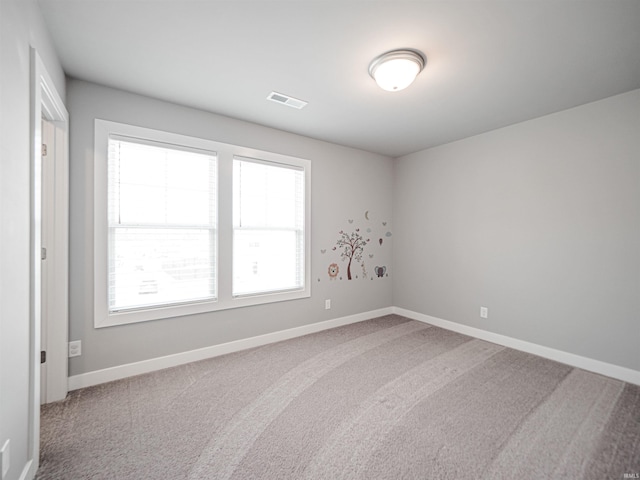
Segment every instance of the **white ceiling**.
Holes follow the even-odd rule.
[[[394,157],[438,145],[627,91],[640,88],[640,0],[616,0],[402,1],[332,0],[248,1],[186,0],[38,0],[65,71],[70,76],[320,139]],[[407,90],[392,93],[381,90],[367,74],[370,60],[387,50],[406,47],[420,49],[428,58],[425,69]],[[310,102],[302,111],[265,100],[272,90]]]

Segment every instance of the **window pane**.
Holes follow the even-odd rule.
[[[285,230],[235,230],[234,235],[234,260],[233,269],[234,273],[233,292],[234,296],[301,288],[304,274],[301,251],[302,247],[301,238],[297,231]]]
[[[110,206],[110,220],[112,224],[145,225],[171,224],[176,225],[209,225],[214,222],[215,214],[214,202],[210,201],[210,192],[215,180],[215,166],[211,156],[156,146],[133,143],[110,139]]]
[[[109,303],[110,311],[138,308],[155,305],[163,305],[210,299],[214,299],[216,290],[215,278],[212,274],[215,270],[214,243],[215,235],[207,229],[184,229],[110,228],[109,256],[110,260]]]
[[[239,227],[249,226],[254,227],[285,228],[302,229],[304,221],[304,172],[300,169],[283,166],[241,160],[235,159],[234,164],[234,226]]]

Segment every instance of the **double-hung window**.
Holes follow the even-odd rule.
[[[302,167],[239,157],[235,157],[233,163],[233,297],[304,289],[305,269],[304,261],[305,253],[305,175]]]
[[[173,317],[310,296],[309,262],[310,163],[305,160],[217,142],[101,120],[95,120],[95,201],[94,326],[100,327]]]
[[[217,210],[216,153],[111,134],[108,140],[108,304],[110,313],[195,302],[216,300],[216,216]]]

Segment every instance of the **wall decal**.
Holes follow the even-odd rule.
[[[339,266],[335,263],[333,263],[329,265],[328,270],[328,274],[330,278],[330,280],[335,280],[339,272]]]
[[[341,230],[339,233],[342,236],[337,240],[335,249],[340,248],[341,252],[342,261],[348,260],[347,275],[348,280],[352,280],[351,269],[351,264],[354,259],[358,262],[362,262],[362,254],[366,245],[369,241],[369,239],[365,239],[359,232],[359,227],[355,231],[349,234]]]
[[[389,260],[389,243],[384,241],[392,236],[392,232],[387,228],[388,222],[375,220],[372,209],[361,210],[364,219],[358,215],[354,216],[349,213],[352,218],[344,217],[342,227],[334,244],[324,248],[319,248],[321,254],[326,256],[322,263],[328,266],[327,270],[330,281],[334,280],[340,285],[342,280],[367,279],[372,280],[379,278],[389,277],[386,264]],[[369,243],[377,238],[380,249],[372,253],[373,247]],[[346,270],[343,263],[342,270],[339,266],[340,261],[347,263]],[[355,218],[360,218],[364,224],[358,225]],[[374,266],[373,259],[383,265]],[[319,283],[324,278],[318,278]]]

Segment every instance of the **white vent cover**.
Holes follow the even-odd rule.
[[[271,92],[267,98],[268,100],[285,105],[298,109],[301,109],[306,106],[308,102],[301,100],[279,93],[275,92]]]

